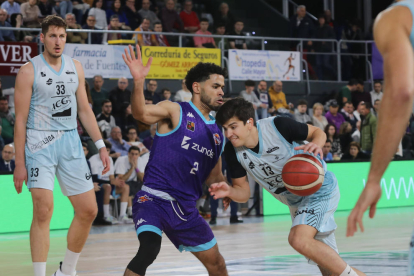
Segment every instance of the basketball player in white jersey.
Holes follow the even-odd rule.
[[[380,181],[387,167],[397,151],[398,146],[405,132],[410,116],[413,112],[414,86],[414,0],[398,1],[377,16],[374,27],[374,37],[376,45],[384,60],[384,95],[381,102],[381,110],[379,114],[376,139],[374,145],[371,161],[371,165],[366,185],[360,197],[348,219],[347,236],[353,236],[357,229],[357,223],[364,232],[362,218],[365,211],[370,207],[369,217],[373,218],[376,211],[376,205],[381,196]],[[408,275],[414,275],[414,232],[410,246]]]
[[[289,118],[283,117],[271,117],[255,122],[255,111],[252,104],[239,97],[228,101],[222,106],[216,115],[216,122],[224,127],[226,137],[231,141],[225,145],[224,155],[231,174],[233,187],[224,182],[212,184],[209,190],[215,199],[228,197],[237,202],[246,202],[250,196],[250,192],[244,193],[239,188],[247,186],[247,174],[281,202],[289,207],[293,223],[288,239],[291,246],[297,251],[308,259],[309,263],[317,264],[323,276],[356,276],[365,274],[350,266],[339,256],[334,233],[337,226],[334,220],[334,216],[340,197],[338,185],[335,175],[326,169],[326,164],[323,160],[322,146],[326,143],[326,134],[317,127],[297,122]],[[309,196],[303,197],[292,194],[284,186],[281,176],[282,169],[288,159],[299,153],[313,154],[323,164],[325,175],[322,187],[315,193]],[[306,145],[300,145],[294,141],[310,141]]]
[[[97,212],[97,206],[91,176],[77,131],[77,115],[99,149],[99,153],[105,169],[102,174],[106,173],[109,169],[109,158],[100,134],[94,114],[88,103],[85,87],[84,73],[80,62],[62,54],[65,46],[66,38],[66,22],[58,16],[48,16],[43,20],[40,38],[44,45],[45,49],[43,53],[35,57],[21,67],[16,78],[15,91],[15,103],[16,119],[15,128],[16,168],[14,174],[14,180],[16,191],[21,194],[24,181],[31,192],[33,204],[33,219],[30,232],[30,241],[33,266],[35,276],[46,276],[46,263],[49,247],[49,226],[53,211],[53,192],[55,176],[56,175],[63,193],[68,197],[74,208],[75,214],[67,236],[67,251],[59,269],[52,275],[56,276],[67,275],[71,276],[76,275],[75,269],[81,251],[88,236],[89,231]]]

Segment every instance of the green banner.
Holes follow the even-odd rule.
[[[24,184],[21,195],[16,193],[13,181],[13,175],[0,175],[0,186],[1,190],[0,197],[0,203],[2,210],[0,213],[0,233],[25,232],[30,230],[33,214],[33,208],[31,194]],[[53,193],[54,197],[54,210],[50,226],[50,230],[61,229],[68,229],[74,216],[74,210],[68,198],[62,194],[58,181],[55,178],[55,184]]]
[[[381,181],[382,192],[382,196],[377,206],[379,208],[395,207],[410,206],[414,206],[414,161],[393,161],[389,166]],[[334,173],[337,178],[340,190],[341,198],[338,206],[338,210],[351,210],[355,205],[365,185],[370,166],[370,162],[351,162],[347,163],[327,163],[328,170]],[[267,191],[263,189],[263,203],[264,215],[288,214],[289,210],[286,205],[282,204],[277,200]]]

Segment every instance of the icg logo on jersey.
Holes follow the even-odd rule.
[[[211,158],[215,157],[214,156],[214,153],[212,149],[208,150],[208,149],[202,146],[201,146],[194,142],[187,142],[191,140],[191,138],[190,137],[184,136],[181,144],[181,147],[187,150],[190,148],[190,144],[192,149],[201,153],[203,153],[207,156]]]
[[[56,97],[51,97],[55,99],[55,101],[52,106],[52,117],[62,117],[71,116],[71,103],[70,96],[54,96]]]

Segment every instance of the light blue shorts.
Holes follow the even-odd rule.
[[[28,189],[37,188],[47,189],[53,191],[55,179],[56,175],[62,191],[65,196],[71,196],[81,194],[93,189],[93,184],[91,174],[86,160],[78,133],[76,129],[67,131],[42,131],[27,129],[25,152],[26,167],[28,175],[28,181],[27,185]]]

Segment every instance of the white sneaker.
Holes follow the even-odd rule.
[[[123,224],[131,224],[135,223],[133,221],[133,219],[128,218],[128,216],[126,215],[124,215],[119,218],[119,222]]]
[[[79,276],[76,274],[76,270],[72,275],[63,274],[63,272],[61,272],[62,261],[61,263],[60,261],[60,264],[59,269],[51,276]]]
[[[114,224],[118,224],[120,222],[113,217],[114,216],[108,216],[110,217],[106,217],[103,219],[107,222]]]

